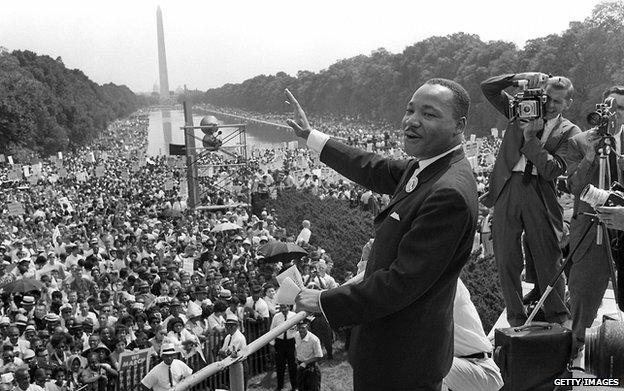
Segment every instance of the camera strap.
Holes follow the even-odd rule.
[[[532,162],[525,157],[526,161],[525,168],[523,174],[522,183],[526,185],[526,184],[530,183],[531,178],[534,165]],[[541,129],[536,135],[537,138],[541,140],[541,139],[543,135],[544,129]]]
[[[618,179],[618,174],[617,159],[615,150],[611,149],[611,150],[608,156],[610,177],[609,186],[610,186],[613,181],[617,181]]]

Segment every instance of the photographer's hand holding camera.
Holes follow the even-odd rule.
[[[494,250],[510,325],[519,327],[528,319],[521,292],[521,275],[524,260],[521,239],[523,231],[527,248],[526,257],[526,280],[535,284],[535,296],[539,297],[539,287],[545,288],[548,282],[557,270],[562,258],[558,240],[563,233],[563,216],[557,197],[555,182],[566,170],[565,158],[568,139],[581,131],[578,127],[563,117],[562,113],[570,107],[574,89],[570,80],[564,77],[551,77],[541,72],[527,72],[493,77],[483,82],[481,87],[485,97],[508,121],[508,126],[492,171],[489,190],[482,198],[483,205],[493,208],[492,227]],[[564,281],[560,280],[544,304],[545,319],[550,322],[563,323],[568,319],[568,311],[562,299],[564,295]],[[521,87],[512,95],[504,90],[511,87]]]
[[[599,188],[599,169],[600,154],[596,152],[608,138],[615,150],[608,156],[609,166],[610,184],[622,177],[621,158],[615,158],[622,153],[622,135],[621,128],[624,121],[624,87],[611,87],[603,93],[602,99],[606,104],[598,105],[599,109],[590,115],[595,117],[590,121],[597,126],[570,139],[569,144],[569,152],[566,159],[568,167],[568,186],[575,197],[574,212],[570,228],[570,245],[572,249],[578,242],[578,248],[572,256],[572,265],[569,278],[570,304],[573,320],[573,334],[578,348],[583,346],[586,328],[591,326],[595,318],[610,277],[610,269],[605,246],[596,244],[597,225],[594,225],[584,238],[583,234],[592,223],[590,215],[598,211],[598,216],[609,228],[624,229],[624,207],[602,208],[593,206],[605,204],[593,202],[590,204],[584,189],[590,184]]]

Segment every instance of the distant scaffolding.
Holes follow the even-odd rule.
[[[217,206],[213,205],[206,205],[203,201],[209,193],[223,192],[240,196],[243,187],[235,183],[240,181],[246,186],[246,180],[251,172],[248,159],[246,133],[246,124],[235,124],[219,125],[216,120],[210,122],[206,116],[198,127],[194,125],[191,110],[187,102],[183,102],[185,126],[181,127],[185,134],[186,167],[188,188],[188,207],[196,209],[222,209],[231,207],[232,205]],[[238,204],[247,204],[250,200],[250,195],[248,187],[244,194],[246,201]],[[195,129],[201,129],[204,134],[203,138],[195,137]],[[201,147],[196,147],[196,139],[201,141]]]

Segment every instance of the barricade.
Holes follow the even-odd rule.
[[[125,365],[120,369],[115,391],[142,391],[141,380],[149,371],[161,361],[155,355],[148,360],[143,360],[144,351],[128,353],[128,359],[134,365]],[[194,373],[212,363],[219,361],[218,352],[221,349],[226,333],[210,334],[203,347],[204,361],[198,353],[183,361],[192,368]],[[246,359],[250,377],[272,370],[273,366],[269,345],[265,345]],[[220,388],[228,389],[229,384],[228,371],[225,370],[206,378],[189,389],[195,391],[212,390]],[[270,327],[271,319],[260,320],[246,319],[244,323],[244,334],[248,344],[257,339],[268,331]]]

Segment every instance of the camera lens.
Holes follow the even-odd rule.
[[[532,110],[532,108],[530,106],[526,105],[522,108],[525,114],[526,112],[527,114],[531,112]]]
[[[594,328],[588,330],[586,335],[585,356],[585,367],[587,373],[600,377],[621,378],[624,374],[624,364],[622,357],[624,357],[624,324],[615,320],[604,318],[601,326]]]

